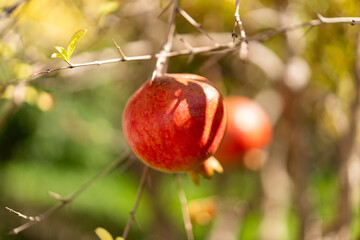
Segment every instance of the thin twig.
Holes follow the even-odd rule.
[[[117,168],[120,164],[129,159],[129,154],[124,155],[126,156],[120,157],[114,161],[108,166],[95,176],[87,182],[84,184],[67,198],[59,202],[58,203],[41,214],[37,216],[33,217],[37,221],[30,221],[20,226],[13,229],[9,232],[8,231],[8,235],[13,235],[23,231],[37,223],[42,221],[58,210],[62,208],[68,204],[74,201],[77,197],[91,186],[100,179],[105,176],[112,171]],[[19,214],[24,215],[20,213],[13,210],[12,212],[13,212],[20,216]]]
[[[177,7],[177,11],[184,17],[184,19],[188,21],[191,25],[197,29],[197,31],[203,34],[207,37],[213,42],[215,43],[215,40],[202,28],[201,24],[197,23],[186,11],[179,7]]]
[[[118,50],[121,56],[122,61],[126,61],[126,57],[120,47],[120,45],[119,47],[115,40],[113,40],[113,42],[115,46]]]
[[[193,240],[194,238],[192,229],[192,225],[189,212],[186,196],[184,191],[181,185],[181,182],[179,174],[176,173],[174,176],[178,187],[178,194],[181,207],[184,224],[187,236],[187,240]]]
[[[130,229],[130,227],[133,221],[137,222],[136,221],[135,214],[138,206],[145,186],[149,168],[148,166],[144,166],[143,172],[142,173],[140,182],[134,205],[133,208],[130,213],[130,216],[124,229],[124,231],[122,237],[123,239],[127,239],[126,238]]]

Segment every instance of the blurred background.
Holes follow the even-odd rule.
[[[250,0],[240,2],[240,14],[248,37],[265,36],[261,41],[250,41],[248,59],[241,62],[238,50],[201,55],[176,57],[170,59],[168,71],[174,73],[193,73],[203,75],[213,82],[223,95],[240,95],[250,97],[264,107],[271,119],[274,130],[272,141],[265,150],[260,164],[240,165],[210,179],[200,179],[200,186],[195,186],[186,175],[182,175],[182,184],[188,199],[193,221],[195,239],[225,240],[242,239],[360,239],[360,173],[358,116],[360,92],[359,27],[346,24],[329,24],[313,27],[305,27],[267,38],[264,32],[317,18],[316,12],[326,17],[340,17],[359,16],[359,0]],[[7,232],[24,223],[23,219],[5,209],[5,206],[30,216],[36,216],[58,202],[47,194],[51,191],[66,197],[128,150],[121,129],[122,111],[129,96],[151,75],[155,65],[155,60],[128,62],[63,70],[33,78],[28,75],[44,70],[66,66],[61,59],[50,59],[56,45],[66,47],[73,33],[82,28],[88,29],[87,34],[78,42],[71,61],[77,63],[121,57],[112,40],[116,41],[127,57],[157,53],[161,49],[166,33],[169,11],[159,16],[169,1],[153,0],[65,0],[61,1],[33,0],[22,1],[0,0],[0,239],[60,239],[98,239],[94,232],[96,227],[104,227],[115,236],[121,235],[134,203],[143,165],[138,160],[123,172],[116,170],[93,185],[73,202],[44,221],[14,236],[6,236]],[[135,216],[142,229],[133,224],[128,239],[186,239],[176,185],[173,175],[150,171],[151,185],[146,188]],[[234,20],[234,0],[184,0],[179,4],[220,44],[231,42]],[[179,14],[176,20],[176,32],[194,47],[215,45],[207,37],[201,34]],[[173,50],[186,48],[175,37]]]

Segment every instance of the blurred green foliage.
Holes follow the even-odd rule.
[[[151,74],[156,61],[126,62],[60,71],[30,79],[30,74],[67,65],[63,61],[51,58],[54,46],[66,46],[73,33],[80,29],[88,29],[87,35],[78,43],[71,59],[73,64],[120,57],[111,39],[115,39],[128,57],[158,52],[163,44],[167,26],[168,13],[158,16],[169,1],[137,0],[103,0],[25,1],[8,15],[4,14],[17,0],[0,0],[0,165],[0,236],[25,222],[16,215],[7,211],[5,206],[29,215],[37,215],[57,202],[46,194],[52,190],[65,198],[126,151],[127,145],[122,135],[121,124],[122,111],[128,98]],[[339,185],[337,173],[339,164],[337,157],[338,144],[343,126],[351,114],[350,105],[354,97],[354,70],[359,27],[342,24],[331,24],[295,30],[289,35],[278,35],[264,42],[261,46],[270,51],[270,56],[260,49],[257,53],[269,63],[270,70],[277,70],[273,62],[278,61],[284,66],[295,56],[305,62],[311,71],[299,93],[293,113],[300,125],[301,155],[306,174],[305,189],[311,208],[311,216],[326,226],[336,217]],[[140,178],[142,164],[137,162],[123,173],[115,171],[102,179],[76,199],[71,205],[56,213],[47,220],[9,239],[98,239],[93,230],[101,226],[116,236],[120,236],[131,211]],[[244,63],[239,60],[237,52],[195,56],[190,63],[187,56],[170,58],[169,72],[188,72],[201,74],[213,81],[223,95],[241,94],[259,100],[273,116],[275,131],[273,143],[267,149],[269,154],[278,149],[286,154],[289,135],[281,138],[283,115],[287,88],[292,89],[292,85],[285,86],[282,79],[275,79],[254,60]],[[264,211],[264,176],[260,173],[240,168],[209,180],[201,179],[200,186],[194,186],[184,174],[182,182],[189,201],[214,196],[216,204],[229,199],[249,206],[237,224],[237,239],[258,239],[262,238]],[[253,0],[240,2],[240,13],[248,36],[297,22],[303,22],[316,18],[316,12],[328,17],[359,16],[359,2],[355,0],[338,1],[334,0]],[[176,185],[171,175],[151,172],[152,184],[145,191],[136,215],[141,231],[133,224],[128,239],[185,239],[185,235]],[[233,24],[234,1],[230,0],[183,0],[180,5],[218,41],[223,43],[230,41]],[[287,234],[287,239],[297,239],[301,229],[293,194],[294,188],[289,187],[290,202],[284,204]],[[195,47],[212,44],[184,19],[177,16],[176,31]],[[207,239],[217,222],[217,217],[207,225],[194,225],[195,239]],[[352,232],[352,239],[360,235],[359,199],[354,197]],[[275,96],[283,101],[265,103],[263,96]],[[179,41],[175,40],[174,49],[184,48]],[[297,75],[306,76],[305,71],[296,71]],[[30,80],[26,86],[19,83],[24,80]]]

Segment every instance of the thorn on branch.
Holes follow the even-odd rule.
[[[122,51],[120,47],[115,41],[114,39],[112,40],[114,44],[118,50],[121,56],[122,61],[126,61],[126,57]]]
[[[316,13],[317,16],[319,20],[323,23],[327,22],[326,21],[324,17],[319,13]]]
[[[48,195],[56,200],[57,200],[65,204],[69,203],[70,202],[72,201],[68,199],[66,199],[60,195],[54,192],[50,191],[49,190]]]
[[[135,212],[132,212],[133,215],[134,213],[133,220],[134,222],[140,231],[142,231],[142,228],[140,224],[137,220],[136,215],[135,217]]]

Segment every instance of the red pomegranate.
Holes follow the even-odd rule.
[[[222,96],[212,84],[205,78],[197,75],[189,74],[168,74],[163,76],[155,78],[152,82],[149,80],[142,85],[129,99],[124,110],[122,123],[124,135],[130,147],[136,156],[146,164],[155,169],[166,172],[186,172],[197,168],[216,151],[222,139],[226,126],[226,115]]]

